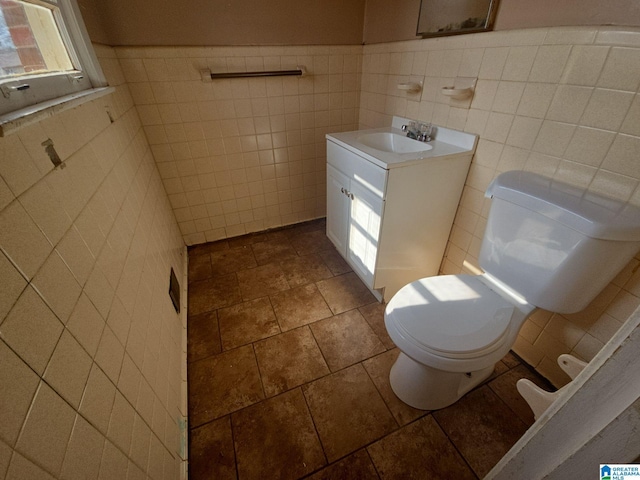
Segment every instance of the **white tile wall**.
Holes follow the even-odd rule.
[[[190,245],[325,216],[325,133],[357,129],[362,46],[283,46],[279,47],[120,48],[116,49],[164,184],[186,243]],[[214,72],[250,71],[290,69],[303,64],[310,75],[303,77],[280,77],[218,80],[208,83],[202,82],[199,69],[209,68]]]
[[[481,138],[471,167],[442,268],[443,273],[476,272],[478,254],[488,209],[483,192],[496,175],[505,170],[529,170],[544,174],[640,205],[640,103],[638,90],[640,83],[640,29],[591,28],[538,29],[489,33],[365,46],[364,51],[359,124],[361,128],[389,125],[393,114],[418,119],[478,134]],[[640,262],[637,257],[627,267],[584,312],[565,317],[539,311],[523,328],[514,350],[558,386],[569,380],[556,365],[556,357],[562,353],[572,353],[586,360],[590,359],[640,303]],[[439,88],[452,83],[459,76],[478,76],[477,87],[469,109],[459,108],[438,92]],[[419,98],[410,98],[394,88],[395,81],[407,72],[424,82],[424,90]]]
[[[0,478],[131,478],[180,479],[182,425],[186,413],[183,398],[184,319],[175,312],[167,294],[170,267],[183,279],[185,246],[139,118],[113,49],[97,46],[100,61],[115,93],[28,127],[0,141],[0,386]],[[65,166],[55,170],[41,143],[50,137]]]

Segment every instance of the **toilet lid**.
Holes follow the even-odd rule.
[[[515,306],[489,288],[475,276],[467,275],[450,275],[424,278],[407,285],[397,292],[386,307],[387,321],[393,322],[402,336],[426,349],[435,351],[445,356],[453,356],[485,350],[500,341],[505,336]]]

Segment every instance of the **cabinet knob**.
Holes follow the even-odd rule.
[[[341,187],[341,193],[342,193],[348,197],[352,200],[354,199],[354,195],[343,187]]]

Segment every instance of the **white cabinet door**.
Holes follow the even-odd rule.
[[[345,175],[327,163],[327,205],[326,232],[327,236],[333,243],[342,256],[346,258],[347,246],[347,241],[349,217],[350,199],[345,192],[349,189],[349,178]]]
[[[349,190],[350,212],[348,238],[348,248],[345,256],[353,268],[357,270],[361,277],[369,287],[373,287],[381,225],[384,203],[382,199],[352,179]]]

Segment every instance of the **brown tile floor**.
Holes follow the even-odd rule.
[[[334,249],[324,234],[325,222],[320,220],[286,228],[193,247],[189,251],[188,373],[189,377],[190,479],[359,479],[481,479],[533,422],[531,411],[515,389],[515,381],[526,376],[547,389],[551,388],[516,357],[509,353],[497,366],[493,378],[450,407],[432,413],[411,408],[396,398],[389,385],[388,373],[398,353],[385,330],[383,320],[384,306],[378,303]]]

